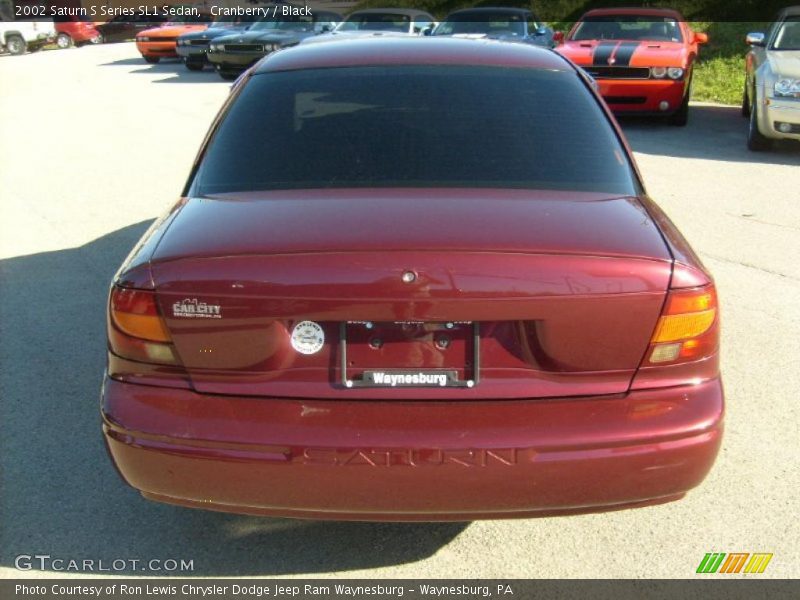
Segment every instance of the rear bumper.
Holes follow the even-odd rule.
[[[508,401],[454,402],[329,401],[210,396],[189,391],[123,383],[106,378],[102,391],[103,429],[110,454],[124,480],[151,499],[221,511],[308,518],[375,520],[467,520],[602,511],[674,500],[701,482],[714,462],[722,437],[723,393],[719,379],[691,386],[633,392],[623,397]]]
[[[683,101],[686,89],[686,81],[660,80],[609,80],[599,79],[598,82],[601,94],[613,112],[627,114],[659,114],[668,115],[677,111]],[[668,108],[662,109],[661,105],[662,101],[668,103]]]

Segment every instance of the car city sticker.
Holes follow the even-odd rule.
[[[220,305],[208,304],[200,301],[196,298],[191,299],[187,298],[179,302],[175,302],[172,307],[174,316],[184,318],[213,318],[217,319],[222,318]]]
[[[323,329],[318,323],[311,321],[301,321],[294,326],[291,335],[291,345],[299,353],[308,355],[318,353],[323,347],[325,338]]]

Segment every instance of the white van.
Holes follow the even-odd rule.
[[[56,34],[53,20],[16,20],[10,5],[5,2],[0,2],[0,41],[0,51],[16,55],[23,54],[27,51],[35,51],[55,40]]]

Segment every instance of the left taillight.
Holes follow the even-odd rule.
[[[670,290],[663,310],[653,334],[644,365],[662,365],[694,361],[710,356],[717,351],[719,342],[718,313],[717,295],[713,284],[697,288]]]
[[[111,290],[108,315],[108,334],[110,350],[119,357],[141,362],[171,365],[180,364],[172,342],[171,336],[160,313],[154,292],[120,287],[115,285]]]

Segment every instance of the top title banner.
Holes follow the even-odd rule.
[[[287,19],[312,16],[317,9],[344,15],[360,8],[406,8],[427,11],[439,20],[454,10],[476,6],[501,6],[531,9],[538,20],[553,23],[574,22],[587,10],[599,8],[632,7],[667,8],[678,10],[688,21],[770,22],[778,11],[792,4],[787,0],[639,0],[500,0],[491,3],[484,0],[467,0],[461,3],[449,0],[363,0],[359,2],[343,0],[316,0],[309,2],[296,2],[249,0],[158,0],[154,1],[140,0],[0,0],[0,21],[34,21],[44,19],[106,21],[113,18],[139,20],[149,17],[166,17],[175,21],[208,21],[230,19],[242,20]]]

